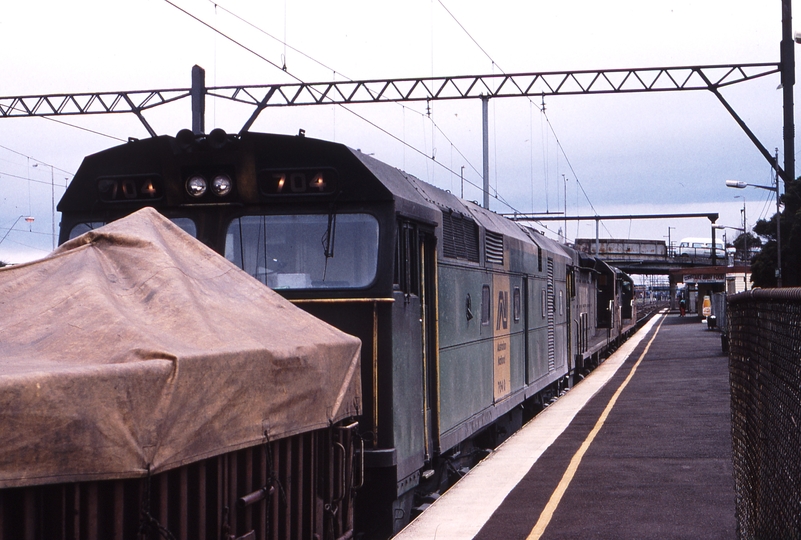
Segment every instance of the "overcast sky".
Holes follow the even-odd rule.
[[[342,1],[304,0],[253,1],[163,0],[30,0],[6,3],[0,13],[0,97],[54,93],[188,88],[193,64],[205,68],[207,86],[292,82],[290,74],[306,82],[317,81],[597,69],[778,62],[781,33],[781,0],[607,1],[469,0]],[[493,211],[563,212],[573,215],[720,212],[719,225],[739,226],[745,196],[749,224],[772,213],[769,191],[726,189],[726,178],[767,185],[772,181],[770,166],[715,97],[708,91],[618,95],[545,97],[545,113],[540,112],[541,99],[507,98],[490,101],[490,170]],[[481,142],[481,101],[476,99],[444,102],[393,104],[351,106],[354,111],[381,127],[382,131],[335,105],[271,109],[263,112],[251,130],[295,134],[302,128],[308,136],[344,143],[457,194],[461,189],[458,173],[465,166],[465,198],[480,201]],[[148,133],[134,115],[111,115],[0,119],[0,247],[0,261],[17,262],[45,256],[53,247],[59,219],[52,210],[84,156]],[[782,96],[777,75],[723,89],[723,93],[766,148],[782,152]],[[710,235],[708,219],[605,222],[601,237],[662,239]],[[209,98],[206,104],[206,128],[238,132],[252,112],[251,107]],[[185,99],[144,113],[158,134],[173,134],[192,125],[190,101]],[[594,222],[567,224],[568,238],[595,236]],[[221,31],[216,33],[181,9]],[[551,235],[564,224],[549,223]]]

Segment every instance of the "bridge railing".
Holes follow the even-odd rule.
[[[765,538],[801,538],[801,460],[798,455],[801,444],[801,315],[801,288],[788,289],[754,290],[730,296],[728,303],[728,321],[733,453],[738,537],[742,539]]]

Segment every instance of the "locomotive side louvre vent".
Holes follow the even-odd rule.
[[[502,265],[504,261],[503,240],[503,235],[489,231],[485,231],[485,259],[487,263],[492,263]]]
[[[548,361],[548,371],[551,372],[555,370],[555,312],[555,298],[554,261],[550,256],[547,260],[547,339]]]
[[[443,254],[445,257],[462,259],[472,262],[479,262],[479,252],[478,229],[476,224],[470,219],[458,214],[443,213]]]

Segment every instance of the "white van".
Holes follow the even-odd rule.
[[[708,258],[712,256],[712,238],[695,238],[691,237],[682,239],[677,250],[677,254],[681,256],[700,257],[704,257]],[[726,256],[724,241],[716,239],[715,242],[716,249],[715,250],[716,257],[722,258]]]

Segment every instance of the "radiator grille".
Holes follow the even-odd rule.
[[[477,225],[471,219],[458,214],[453,214],[443,213],[443,254],[445,257],[463,259],[472,262],[479,262],[478,231]]]
[[[489,231],[486,231],[485,236],[485,259],[487,263],[492,263],[502,265],[504,262],[503,235]]]

